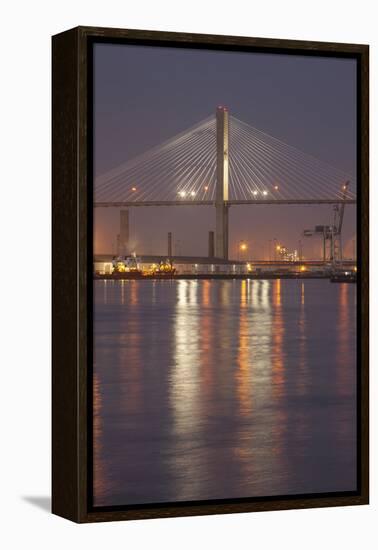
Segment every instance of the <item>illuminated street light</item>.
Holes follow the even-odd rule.
[[[133,188],[132,186],[132,191],[135,192],[137,190],[135,186]]]
[[[208,190],[208,186],[205,186],[204,189],[206,192]]]
[[[264,197],[265,196],[269,193],[265,190],[263,192]]]
[[[181,191],[178,193],[180,197],[184,198],[186,196],[186,192],[185,191]]]
[[[247,244],[245,242],[241,242],[240,246],[240,250],[243,251],[247,250]]]
[[[257,190],[253,191],[253,195],[255,196],[259,193],[256,191]]]
[[[191,191],[190,195],[193,197],[196,195],[195,191]]]
[[[279,189],[277,184],[276,186],[275,184],[274,189],[277,190]]]

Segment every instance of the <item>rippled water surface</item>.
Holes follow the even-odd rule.
[[[298,280],[246,281],[218,280],[136,281],[94,281],[94,504],[98,506],[158,502],[213,499],[354,490],[356,486],[356,289],[354,284],[332,284],[325,280]]]

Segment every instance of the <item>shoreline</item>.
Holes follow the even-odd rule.
[[[332,274],[318,274],[314,273],[298,274],[279,273],[271,274],[267,273],[253,274],[192,274],[178,274],[169,276],[165,275],[146,275],[148,276],[140,275],[115,276],[113,275],[94,275],[93,280],[109,280],[113,281],[126,280],[189,280],[265,280],[288,279],[299,280],[322,279],[332,280]],[[336,280],[333,282],[356,282],[356,278],[340,278],[340,280]]]

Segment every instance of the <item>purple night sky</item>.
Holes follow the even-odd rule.
[[[94,56],[94,98],[95,174],[100,175],[182,131],[215,112],[218,104],[226,105],[232,115],[354,176],[356,171],[356,60],[290,55],[246,53],[102,44],[96,44]],[[319,224],[329,224],[332,220],[332,205],[320,206],[235,206],[230,209],[230,257],[236,258],[239,240],[248,241],[250,258],[268,258],[269,240],[276,238],[290,248],[298,248],[298,240],[302,239],[305,257],[320,257],[320,240],[300,237],[303,229]],[[197,207],[130,208],[132,246],[138,254],[165,254],[167,249],[167,231],[173,231],[174,251],[186,255],[207,255],[208,231],[215,228],[215,208]],[[116,235],[119,231],[119,215],[117,209],[95,209],[95,253],[115,252]],[[355,221],[355,207],[346,206],[343,233],[344,253],[348,258],[354,254]]]

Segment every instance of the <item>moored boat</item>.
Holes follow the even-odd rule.
[[[137,257],[135,253],[130,256],[126,257],[120,256],[114,257],[112,263],[113,267],[112,278],[119,279],[133,279],[142,277],[143,275],[142,269],[140,267],[140,261]]]
[[[336,271],[338,272],[333,272],[330,277],[330,282],[335,283],[356,283],[357,279],[357,275],[355,271]]]

